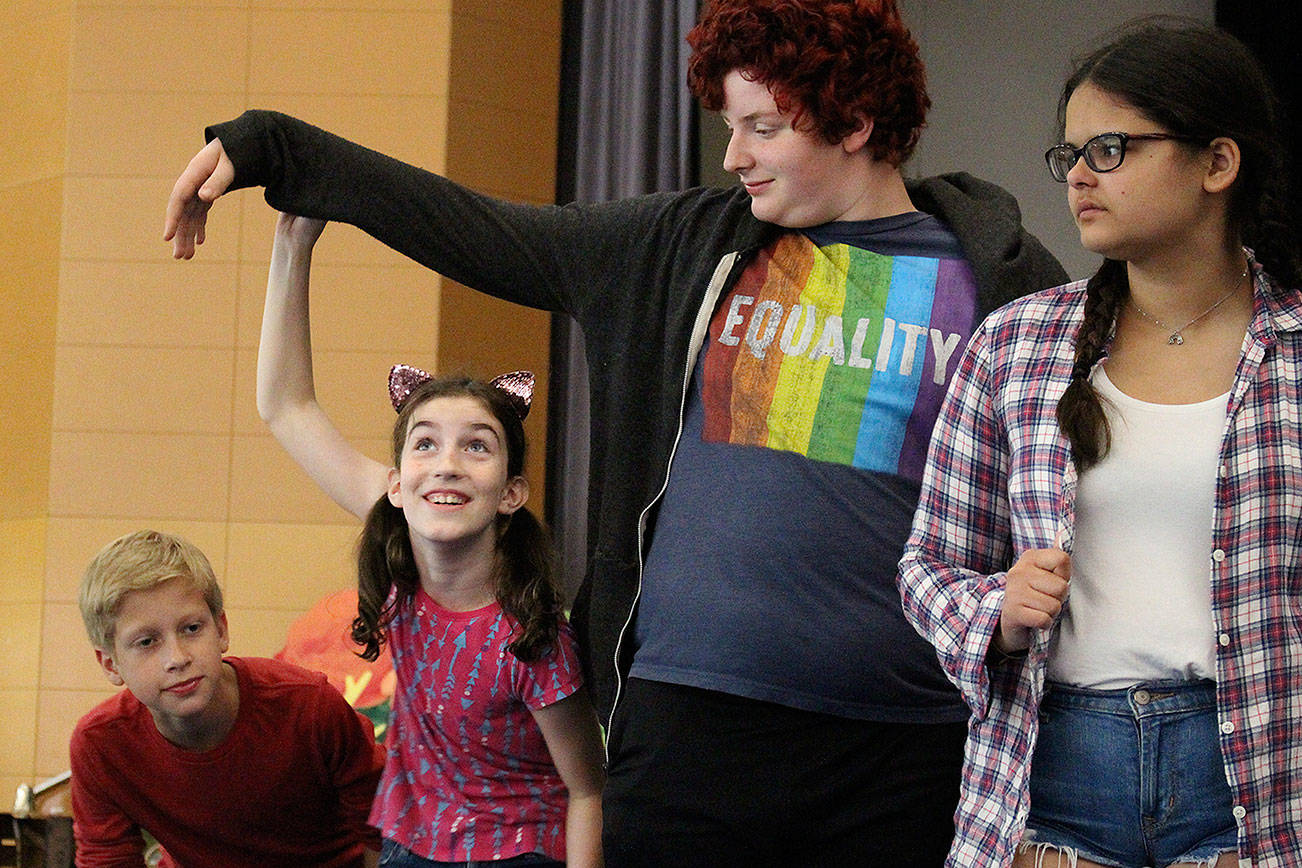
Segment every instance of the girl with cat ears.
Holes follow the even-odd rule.
[[[530,490],[523,474],[525,439],[522,423],[532,399],[533,375],[520,371],[485,382],[466,377],[434,377],[402,364],[390,371],[389,394],[396,411],[390,467],[370,459],[348,443],[315,400],[307,303],[311,253],[325,223],[282,213],[277,224],[259,352],[257,394],[259,412],[283,447],[333,500],[365,522],[358,549],[359,604],[351,635],[371,660],[388,644],[398,681],[387,739],[388,758],[370,820],[383,834],[384,864],[425,866],[431,863],[506,860],[504,864],[599,866],[604,751],[596,716],[584,689],[574,634],[563,616],[550,539],[525,504]]]

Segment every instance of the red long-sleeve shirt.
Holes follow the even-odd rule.
[[[237,673],[240,701],[236,722],[224,742],[214,750],[198,752],[179,748],[160,735],[148,709],[127,690],[99,705],[79,721],[71,741],[72,797],[78,866],[142,866],[142,828],[157,838],[177,865],[192,866],[361,866],[364,847],[378,847],[378,834],[365,823],[383,764],[383,751],[375,745],[372,728],[321,675],[272,659],[227,657]]]

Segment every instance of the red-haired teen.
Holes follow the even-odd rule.
[[[693,34],[689,86],[732,130],[725,165],[742,183],[731,190],[698,189],[589,206],[535,207],[494,200],[276,113],[252,112],[218,127],[174,187],[166,230],[178,257],[192,256],[212,202],[227,189],[264,184],[269,201],[284,210],[350,222],[464,285],[519,303],[573,315],[583,330],[592,372],[591,566],[574,612],[598,704],[609,722],[609,774],[604,800],[605,848],[612,865],[939,865],[951,839],[967,711],[929,649],[902,617],[893,578],[916,501],[928,436],[948,379],[974,324],[1001,302],[1066,279],[1053,257],[1022,229],[1015,200],[998,188],[962,174],[905,184],[900,169],[917,141],[928,104],[917,46],[890,0],[728,0],[707,4]]]

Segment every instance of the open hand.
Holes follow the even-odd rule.
[[[227,191],[234,178],[235,170],[219,139],[213,138],[190,162],[175,183],[168,202],[165,220],[164,241],[173,241],[173,257],[179,259],[193,258],[196,246],[204,242],[207,213],[215,200]]]
[[[1029,648],[1031,641],[1031,630],[1049,628],[1061,610],[1069,588],[1070,568],[1070,556],[1059,549],[1033,549],[1023,553],[1006,575],[1006,589],[997,638],[997,646],[1003,651],[1020,651]]]

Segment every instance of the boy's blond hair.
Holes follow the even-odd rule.
[[[118,538],[103,548],[88,565],[80,584],[79,605],[90,641],[98,650],[112,650],[117,611],[126,595],[132,591],[152,589],[174,579],[184,580],[202,594],[214,618],[218,618],[223,610],[222,594],[209,561],[197,547],[180,537],[152,530],[142,530]]]

